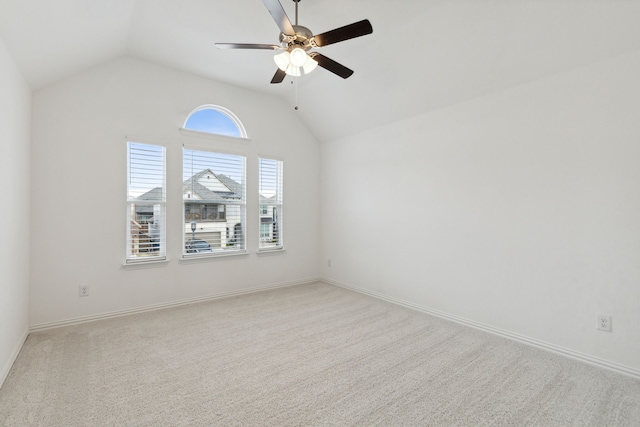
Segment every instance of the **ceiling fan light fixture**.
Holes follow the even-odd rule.
[[[303,66],[304,71],[305,75],[310,73],[317,67],[318,63],[318,62],[309,56],[307,54],[307,58]]]
[[[297,67],[301,67],[306,63],[308,56],[306,52],[302,48],[298,47],[297,47],[293,49],[292,49],[289,57],[291,64]]]
[[[290,55],[288,51],[285,51],[281,53],[274,56],[274,60],[279,69],[286,72],[290,64]]]
[[[286,74],[296,77],[302,76],[301,75],[300,67],[294,66],[293,64],[289,64],[289,66],[285,69]]]
[[[296,13],[295,26],[291,22],[285,12],[280,0],[262,0],[280,30],[279,44],[233,43],[215,43],[216,47],[222,49],[237,49],[284,50],[273,57],[278,68],[271,81],[272,84],[282,83],[286,75],[297,76],[310,73],[318,66],[344,79],[352,75],[353,71],[341,64],[317,52],[306,53],[311,49],[319,48],[373,33],[373,29],[370,22],[366,19],[319,34],[313,34],[309,28],[298,25],[298,4],[300,0],[293,0],[296,7]]]

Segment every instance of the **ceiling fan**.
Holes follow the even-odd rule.
[[[272,16],[281,31],[279,45],[271,44],[215,43],[217,47],[223,49],[242,49],[283,50],[273,58],[278,68],[270,83],[282,83],[286,75],[300,76],[303,70],[306,75],[319,66],[345,79],[354,74],[352,70],[333,60],[317,52],[310,50],[373,33],[372,25],[367,19],[335,29],[321,34],[315,35],[307,28],[298,24],[298,4],[301,0],[293,0],[295,4],[296,24],[292,25],[279,0],[263,0],[264,4]]]

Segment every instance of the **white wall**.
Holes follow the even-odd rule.
[[[309,132],[298,123],[293,108],[274,98],[130,58],[121,58],[33,93],[32,209],[31,326],[200,297],[313,279],[319,277],[319,146]],[[182,228],[182,142],[247,155],[248,256],[195,262],[181,262]],[[168,166],[168,263],[141,268],[123,267],[125,247],[126,135],[143,142],[163,143],[167,146]],[[259,155],[281,158],[285,163],[285,253],[267,256],[257,256],[258,232],[257,171]],[[252,141],[248,143],[204,140],[182,136],[178,130],[191,110],[203,104],[216,104],[230,109],[242,120]],[[90,286],[90,297],[79,298],[77,289],[82,283]]]
[[[640,370],[640,67],[640,52],[589,66],[322,145],[322,276],[333,281],[383,295],[587,355]],[[596,313],[613,315],[613,333],[596,331]]]
[[[31,94],[29,89],[5,47],[4,43],[0,39],[0,196],[2,200],[0,212],[0,297],[0,385],[3,381],[26,336],[28,325],[29,271],[29,248],[30,178],[29,168],[30,138],[30,112]]]

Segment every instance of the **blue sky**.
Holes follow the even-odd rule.
[[[237,125],[231,118],[222,112],[211,108],[208,108],[197,111],[190,115],[185,125],[186,129],[194,130],[198,131],[237,137],[242,137]]]

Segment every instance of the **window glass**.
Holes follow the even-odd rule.
[[[165,154],[165,148],[161,146],[134,142],[128,142],[127,149],[128,156],[127,179],[127,243],[126,258],[127,262],[144,261],[165,258],[166,254],[165,241],[166,230],[165,213],[165,171],[166,167]]]
[[[278,160],[259,158],[259,226],[260,234],[259,249],[278,249],[283,247],[283,162]]]
[[[184,243],[183,254],[187,256],[197,254],[207,253],[211,254],[245,250],[245,223],[246,219],[245,204],[245,157],[199,150],[183,149],[183,196],[184,218]]]
[[[215,134],[242,138],[246,138],[246,133],[238,118],[229,111],[221,107],[211,106],[203,106],[191,113],[187,119],[184,126],[185,129]]]

